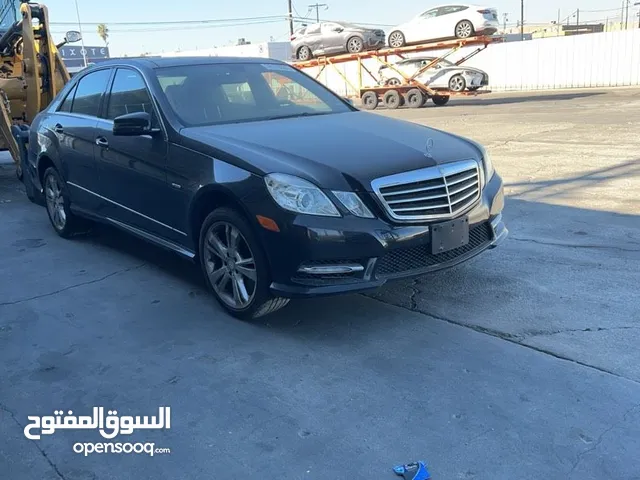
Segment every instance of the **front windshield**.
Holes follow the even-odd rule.
[[[156,74],[161,87],[171,107],[182,123],[188,126],[197,126],[276,119],[299,116],[335,114],[353,111],[342,99],[296,69],[286,64],[266,63],[229,63],[192,65],[157,68]]]
[[[0,32],[6,32],[21,18],[20,9],[20,0],[0,0]]]

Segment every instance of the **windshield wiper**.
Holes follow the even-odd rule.
[[[263,119],[267,120],[271,120],[302,117],[325,115],[326,115],[334,112],[302,112],[304,113],[299,113],[286,115],[272,116],[266,117]]]

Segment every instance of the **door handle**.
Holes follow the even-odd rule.
[[[103,137],[98,137],[95,141],[96,145],[100,146],[101,147],[108,148],[109,145],[107,140]]]
[[[63,133],[64,131],[62,125],[58,124],[57,123],[54,127],[54,132],[59,133]]]

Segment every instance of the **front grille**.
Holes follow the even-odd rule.
[[[485,223],[472,228],[469,233],[469,244],[440,254],[432,254],[430,244],[398,249],[391,251],[382,257],[378,262],[375,273],[376,278],[383,278],[406,275],[413,273],[439,269],[461,260],[465,257],[472,255],[488,246],[493,237],[492,230],[489,224]]]
[[[385,209],[392,219],[402,221],[411,221],[445,219],[455,217],[470,208],[480,198],[480,171],[477,161],[470,160],[461,162],[452,163],[377,179],[372,182],[372,187]]]

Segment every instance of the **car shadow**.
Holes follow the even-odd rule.
[[[533,93],[522,95],[516,94],[506,95],[499,92],[484,94],[480,94],[476,96],[452,96],[448,104],[444,106],[437,106],[431,101],[428,100],[424,108],[448,108],[499,105],[519,104],[526,103],[553,102],[567,101],[598,96],[607,94],[603,91],[596,91],[592,92],[558,93]],[[389,110],[381,103],[376,110],[388,112],[394,110]],[[396,110],[421,110],[410,108],[405,105]]]

